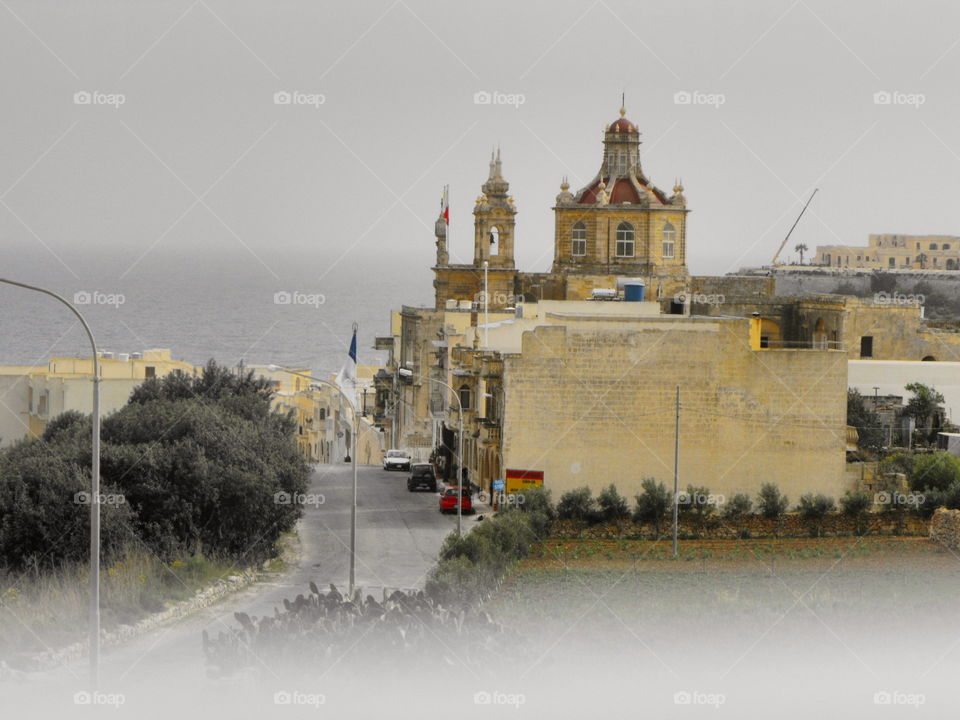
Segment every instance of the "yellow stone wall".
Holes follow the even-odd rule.
[[[639,492],[642,480],[649,476],[672,486],[675,387],[679,382],[682,391],[680,485],[708,486],[713,493],[757,492],[763,482],[775,482],[795,503],[804,492],[823,492],[839,498],[845,491],[846,353],[828,350],[750,350],[748,319],[663,318],[538,328],[524,336],[523,353],[504,358],[505,419],[503,432],[505,467],[545,471],[545,486],[553,490],[555,499],[571,488],[588,484],[596,492],[613,481],[628,498]]]

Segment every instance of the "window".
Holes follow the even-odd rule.
[[[621,222],[618,226],[616,232],[616,246],[615,253],[617,257],[626,257],[630,258],[634,257],[634,242],[635,236],[633,226],[626,222]]]
[[[944,243],[942,246],[942,250],[949,250],[950,248],[950,244],[948,243]]]
[[[40,395],[38,399],[38,405],[37,414],[41,416],[46,416],[48,413],[48,405],[49,391],[43,391]]]
[[[586,237],[587,235],[586,228],[583,222],[578,222],[573,226],[572,233],[572,244],[571,255],[577,257],[582,257],[586,255]]]
[[[145,366],[145,378],[156,378],[156,370],[155,366]]]
[[[622,151],[618,153],[618,168],[617,175],[625,175],[627,171],[627,158],[625,152]]]
[[[325,420],[326,418],[326,414],[327,410],[325,407],[321,407],[320,409],[319,407],[319,420]]]
[[[937,244],[935,243],[931,243],[929,249],[932,250],[937,250],[938,248]]]
[[[663,232],[662,255],[664,259],[670,259],[675,257],[675,242],[676,232],[674,226],[669,221],[664,225]]]
[[[860,344],[860,358],[871,358],[873,354],[873,336],[862,336]]]
[[[890,268],[894,268],[896,264],[895,258],[891,257],[888,261],[888,265]]]
[[[459,393],[458,393],[461,407],[468,410],[471,406],[471,391],[469,385],[465,384],[460,387]]]
[[[489,235],[489,256],[495,256],[499,255],[500,240],[499,233],[499,229],[495,226],[491,228]]]

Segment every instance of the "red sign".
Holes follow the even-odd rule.
[[[516,493],[528,488],[539,487],[543,485],[544,471],[508,469],[505,471],[506,487],[506,493]]]

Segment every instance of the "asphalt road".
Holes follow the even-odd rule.
[[[271,613],[286,598],[309,592],[308,584],[311,580],[324,589],[331,581],[345,592],[349,574],[350,507],[352,494],[352,473],[349,464],[318,466],[313,473],[303,516],[298,526],[299,561],[275,578],[250,586],[219,603],[177,623],[142,636],[121,647],[104,650],[100,680],[104,692],[123,692],[129,705],[135,700],[145,702],[156,691],[158,678],[179,692],[205,693],[206,671],[201,650],[201,636],[203,629],[214,635],[236,625],[234,613],[239,611],[258,616]],[[457,516],[440,514],[437,494],[426,491],[408,492],[405,472],[386,472],[378,466],[361,466],[359,470],[357,525],[357,586],[379,598],[382,588],[421,588],[445,537],[456,528]],[[29,680],[33,702],[41,695],[63,710],[72,707],[72,692],[86,686],[87,669],[85,660],[52,672],[39,674]],[[463,516],[465,530],[476,521],[473,516]],[[311,503],[320,495],[323,502]]]

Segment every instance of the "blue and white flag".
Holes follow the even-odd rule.
[[[357,371],[357,324],[353,325],[353,334],[348,353],[348,359],[343,366],[337,376],[336,381],[350,401],[354,408],[358,408],[358,391],[356,369]]]

